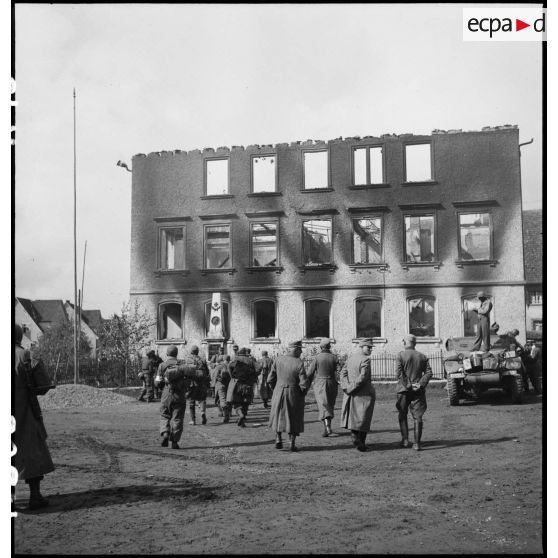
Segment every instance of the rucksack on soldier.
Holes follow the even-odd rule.
[[[179,383],[184,377],[182,372],[178,368],[178,364],[171,364],[165,371],[165,378],[171,387]]]

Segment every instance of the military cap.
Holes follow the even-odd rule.
[[[485,292],[483,291],[479,291],[477,294],[477,298],[487,298]]]
[[[293,341],[288,344],[288,348],[290,349],[294,349],[298,348],[302,349],[302,341],[300,340],[296,341]]]
[[[261,356],[268,356],[268,352],[267,350],[263,350],[261,354],[263,355]]]
[[[513,329],[509,332],[514,336],[520,335],[519,334],[519,330],[515,329]]]
[[[153,350],[151,350],[146,353],[147,358],[148,357],[154,357],[155,355],[155,351]]]
[[[358,346],[361,347],[365,346],[372,347],[373,347],[373,340],[369,338],[361,339]]]
[[[236,344],[233,344],[233,351],[234,349],[238,350],[239,348],[240,347]]]
[[[238,354],[238,355],[242,356],[243,355],[247,355],[247,351],[246,348],[242,347],[244,348],[239,349]]]
[[[193,354],[197,354],[199,351],[199,347],[196,345],[192,345],[191,350],[190,348],[190,353]]]
[[[175,345],[169,345],[167,348],[166,352],[168,356],[175,357],[177,356],[178,352],[178,347]]]
[[[404,336],[403,340],[406,346],[410,344],[415,345],[416,343],[416,336],[411,334]]]
[[[324,338],[321,338],[319,345],[321,349],[322,348],[329,347],[331,344],[331,342],[329,338]]]

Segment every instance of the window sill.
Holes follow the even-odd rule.
[[[401,186],[405,187],[412,186],[419,186],[434,185],[438,185],[439,183],[438,181],[434,180],[427,180],[423,181],[406,181],[401,183]]]
[[[455,263],[458,268],[463,268],[464,266],[477,265],[490,265],[490,267],[494,267],[499,263],[498,260],[456,260]]]
[[[416,268],[425,267],[432,267],[436,269],[437,270],[439,270],[440,266],[442,265],[440,261],[428,261],[424,262],[401,262],[401,265],[403,269],[407,270],[410,268],[418,267]]]
[[[422,337],[416,336],[416,340],[417,344],[424,343],[441,343],[442,340],[438,337]]]
[[[201,275],[212,274],[229,273],[227,274],[232,275],[237,272],[236,268],[209,268],[207,269],[205,268],[200,270],[201,274]]]
[[[154,271],[154,275],[157,277],[168,275],[176,275],[187,276],[190,272],[191,271],[185,269],[177,270],[160,269]]]
[[[186,344],[186,341],[183,339],[166,339],[162,340],[157,340],[155,341],[156,345],[173,345]]]
[[[248,194],[247,193],[247,197],[276,197],[284,195],[280,192],[252,192]]]
[[[302,343],[306,344],[310,344],[315,345],[313,344],[318,344],[322,341],[323,337],[316,337],[314,338],[304,338],[302,339]],[[335,344],[336,342],[334,338],[329,338],[331,344]]]
[[[327,188],[316,188],[302,189],[301,188],[300,193],[316,193],[333,192],[334,190],[333,188],[329,187]]]
[[[279,338],[250,338],[250,343],[265,344],[280,344],[280,341],[281,342]]]
[[[250,274],[254,273],[255,272],[274,272],[278,274],[279,274],[285,269],[281,266],[256,266],[254,267],[245,267],[244,269]]]
[[[392,186],[388,183],[374,183],[376,184],[360,185],[352,185],[348,186],[349,191],[350,190],[363,190],[372,189],[389,188]]]
[[[349,267],[350,268],[352,272],[354,272],[361,269],[377,269],[380,271],[387,271],[388,267],[390,266],[386,263],[364,264],[360,264],[356,263],[358,264],[350,264]]]
[[[232,198],[235,196],[231,194],[218,194],[216,195],[207,195],[201,196],[200,200],[201,199],[204,200],[223,199],[227,199]]]
[[[387,338],[379,337],[373,337],[371,338],[374,344],[385,344],[388,342]],[[353,343],[359,343],[364,339],[371,339],[368,337],[358,337],[351,339],[352,344]]]
[[[322,271],[326,270],[330,272],[330,273],[334,273],[337,268],[337,266],[333,264],[320,264],[316,265],[306,265],[298,266],[298,268],[302,274],[308,271]]]

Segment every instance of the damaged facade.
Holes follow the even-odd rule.
[[[141,154],[133,157],[132,196],[131,295],[158,319],[152,335],[157,344],[176,343],[184,355],[186,341],[213,352],[218,344],[251,346],[256,354],[301,337],[309,345],[321,337],[330,337],[338,350],[347,351],[359,337],[374,337],[375,350],[399,351],[403,334],[414,333],[424,349],[436,349],[449,336],[476,335],[475,296],[480,289],[490,294],[494,307],[492,318],[504,330],[516,327],[524,333],[525,315],[520,166],[517,126],[504,126],[472,132],[435,130],[431,135],[388,135],[283,144]]]

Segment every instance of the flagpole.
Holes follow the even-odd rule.
[[[77,207],[76,200],[77,196],[76,177],[76,97],[75,86],[73,92],[73,97],[74,135],[73,139],[74,171],[74,221],[73,225],[74,243],[74,384],[77,384],[79,360],[78,355],[78,331],[77,314],[78,310],[77,289],[77,226],[76,211]]]

